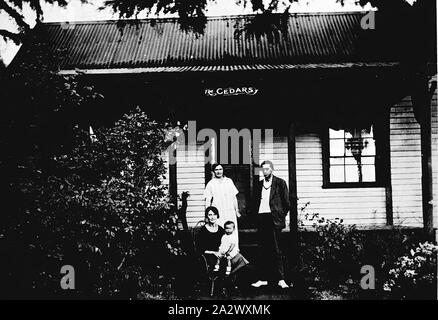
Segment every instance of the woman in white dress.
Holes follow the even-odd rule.
[[[234,222],[237,231],[237,218],[241,216],[239,212],[237,198],[236,196],[239,192],[230,178],[224,176],[222,164],[214,164],[212,167],[212,171],[214,176],[208,183],[204,191],[205,205],[206,207],[213,206],[219,210],[219,216],[218,223],[222,228],[227,220]]]

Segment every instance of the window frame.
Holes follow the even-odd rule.
[[[323,176],[323,182],[322,189],[339,188],[362,188],[385,187],[390,183],[390,163],[389,114],[384,117],[383,122],[375,122],[373,125],[373,134],[375,141],[376,154],[375,159],[376,181],[372,182],[330,182],[330,148],[329,131],[331,127],[329,125],[325,126],[323,134],[321,132],[322,148]]]

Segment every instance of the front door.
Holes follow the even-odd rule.
[[[232,179],[235,185],[239,192],[237,196],[239,210],[241,214],[241,218],[239,220],[239,229],[251,228],[254,227],[251,210],[252,183],[251,174],[251,165],[247,164],[223,164],[225,175],[231,179]]]
[[[239,192],[237,196],[239,211],[241,213],[241,217],[239,220],[239,229],[255,228],[255,216],[251,210],[251,205],[254,175],[253,177],[254,169],[251,140],[249,141],[249,145],[241,139],[239,141],[239,154],[237,164],[235,158],[232,162],[233,158],[231,144],[229,140],[228,143],[227,154],[224,156],[224,150],[220,147],[223,142],[220,137],[219,130],[217,130],[217,143],[213,163],[218,162],[221,164],[224,169],[224,175],[232,180]],[[206,165],[206,183],[212,178],[211,165]],[[244,159],[243,148],[248,148],[249,159]]]

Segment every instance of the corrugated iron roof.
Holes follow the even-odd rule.
[[[365,13],[314,13],[290,15],[286,21],[286,28],[257,35],[248,31],[245,27],[255,16],[208,17],[203,35],[182,30],[177,19],[150,19],[138,20],[136,25],[127,25],[120,29],[116,21],[106,21],[63,23],[41,23],[40,28],[45,31],[52,51],[63,50],[65,54],[60,67],[65,70],[78,68],[83,69],[133,68],[203,66],[224,66],[298,64],[375,61],[385,60],[382,53],[369,50],[379,50],[379,46],[374,42],[372,47],[366,44],[373,40],[375,31],[366,31],[361,29],[360,22]]]

